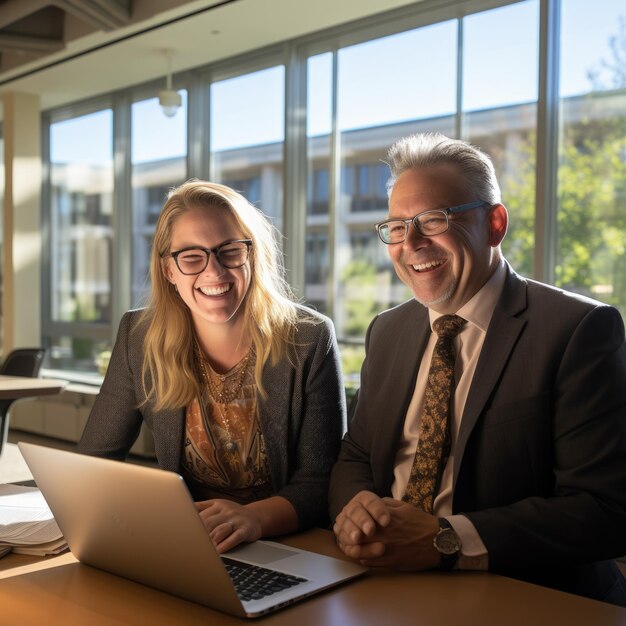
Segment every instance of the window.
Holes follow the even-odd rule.
[[[210,141],[212,180],[233,187],[270,217],[277,228],[282,228],[284,112],[284,66],[278,66],[212,83],[210,91],[211,102]]]
[[[411,297],[410,291],[398,280],[384,245],[378,241],[373,225],[387,214],[385,153],[395,140],[413,132],[436,131],[477,144],[492,156],[511,221],[502,250],[517,270],[614,304],[626,315],[626,16],[622,0],[560,0],[561,30],[540,29],[541,0],[489,2],[469,0],[457,4],[417,3],[357,25],[344,24],[331,31],[276,45],[260,57],[258,51],[177,77],[190,87],[182,93],[185,104],[171,120],[164,117],[154,97],[137,100],[135,88],[111,95],[114,108],[85,109],[85,105],[44,113],[49,140],[49,175],[44,212],[48,237],[44,267],[52,289],[44,296],[44,343],[51,348],[50,366],[94,371],[98,353],[109,346],[124,307],[142,305],[147,291],[148,261],[155,223],[169,188],[194,175],[233,186],[270,217],[290,245],[286,263],[305,303],[332,317],[340,342],[346,380],[355,379],[363,358],[363,339],[370,320],[379,311]],[[555,115],[559,122],[551,166],[537,175],[546,138],[538,133],[546,114]],[[560,45],[558,69],[539,56],[539,32]],[[558,99],[539,101],[539,78],[559,75]],[[555,225],[535,251],[540,209]],[[547,207],[535,207],[535,197],[555,196]],[[130,265],[117,270],[120,254]],[[284,187],[289,191],[290,206],[284,206]]]
[[[308,63],[307,151],[308,155],[307,208],[308,220],[306,292],[307,300],[332,315],[340,341],[344,340],[344,367],[348,379],[358,371],[363,353],[350,344],[363,339],[368,323],[377,312],[411,297],[410,291],[398,280],[385,250],[375,235],[373,224],[386,216],[388,167],[383,162],[387,150],[397,138],[416,132],[438,131],[450,136],[460,136],[481,146],[492,155],[511,214],[512,228],[504,250],[518,268],[532,275],[534,220],[536,128],[538,81],[538,0],[531,0],[453,20],[448,20],[310,57]],[[336,101],[338,143],[337,166],[330,162],[333,97]],[[463,29],[462,67],[457,66],[459,28]],[[338,189],[335,198],[328,173],[337,167]],[[333,95],[333,62],[337,63],[337,93]],[[327,218],[331,204],[335,206],[335,216]]]
[[[462,111],[463,137],[487,152],[493,160],[502,192],[503,202],[510,213],[509,230],[502,246],[504,254],[516,270],[526,275],[533,275],[535,217],[537,100],[538,90],[538,54],[539,4],[537,0],[530,0],[502,8],[471,15],[463,19],[464,37],[464,59]]]
[[[323,313],[332,315],[329,297],[332,277],[331,273],[329,241],[330,229],[331,169],[332,87],[333,55],[329,52],[311,57],[307,61],[307,125],[306,129],[307,171],[307,205],[305,265],[305,297],[308,305]]]
[[[316,309],[325,312],[326,310],[324,294],[326,282],[329,276],[328,269],[328,239],[326,233],[313,231],[307,236],[306,243],[307,250],[306,267],[306,282],[309,287],[308,296],[308,304],[315,303]],[[316,289],[322,293],[316,294]]]
[[[312,182],[309,186],[309,193],[307,206],[309,215],[328,215],[329,211],[329,170],[320,168],[313,171]]]
[[[187,91],[180,91],[183,100],[182,105],[174,117],[165,117],[157,98],[152,98],[133,103],[131,108],[133,225],[132,256],[133,260],[132,279],[132,296],[133,308],[145,303],[149,287],[149,264],[155,225],[169,190],[185,181],[187,177],[186,169],[187,143],[187,121],[186,108]]]
[[[44,343],[49,349],[49,367],[94,371],[97,354],[108,345],[111,318],[112,282],[111,254],[113,233],[112,224],[113,207],[112,126],[112,111],[108,109],[56,123],[50,124],[50,253],[49,262],[50,308],[48,324],[44,325]]]
[[[562,5],[560,106],[561,116],[558,167],[558,199],[555,278],[558,285],[617,306],[626,316],[626,6],[619,0],[604,0],[600,5],[579,0],[565,0]]]
[[[373,224],[387,215],[386,183],[389,169],[382,162],[390,145],[401,136],[423,130],[453,132],[456,90],[456,22],[450,21],[339,49],[338,62],[337,126],[340,140],[340,195],[337,200],[335,256],[337,291],[333,316],[339,337],[348,341],[341,351],[347,380],[357,376],[363,356],[362,345],[351,345],[362,341],[368,324],[376,313],[409,297],[409,291],[397,278],[383,245],[378,240]],[[415,63],[415,59],[429,59],[429,63]]]

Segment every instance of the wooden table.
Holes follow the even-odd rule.
[[[375,569],[364,577],[318,595],[258,620],[264,626],[513,626],[626,626],[626,609],[487,573],[454,572],[449,574],[437,572],[406,574]],[[218,626],[243,622],[238,619],[78,563],[71,553],[47,559],[10,555],[0,560],[0,624],[28,626],[83,625],[91,626],[148,625]],[[330,532],[316,529],[283,539],[287,544],[341,557]]]
[[[53,395],[61,392],[67,385],[67,381],[55,379],[38,378],[0,375],[0,399],[12,399],[48,395]]]

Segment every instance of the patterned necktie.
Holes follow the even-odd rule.
[[[454,381],[454,370],[455,354],[453,341],[467,320],[455,315],[444,315],[433,322],[433,327],[438,337],[433,353],[425,391],[419,433],[418,443],[409,480],[403,500],[412,504],[428,513],[433,512],[433,503],[450,450],[449,412]]]

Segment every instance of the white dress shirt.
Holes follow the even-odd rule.
[[[494,310],[503,288],[506,274],[505,261],[501,260],[495,271],[485,284],[456,314],[468,321],[454,341],[456,355],[454,400],[451,407],[450,424],[451,447],[450,454],[442,476],[440,487],[433,504],[434,515],[447,518],[461,539],[462,551],[456,567],[463,569],[487,570],[488,566],[488,552],[474,526],[465,515],[452,515],[453,473],[457,438],[464,408],[488,327]],[[418,440],[423,400],[433,351],[437,338],[436,333],[432,332],[423,355],[418,372],[413,396],[407,411],[402,435],[395,458],[394,481],[392,485],[392,496],[399,501],[404,495],[412,467]],[[433,323],[441,314],[429,309],[431,329]]]

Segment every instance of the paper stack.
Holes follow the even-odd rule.
[[[68,546],[48,506],[39,489],[8,484],[0,485],[0,557],[11,551],[15,553],[42,556],[57,554],[66,550]]]

